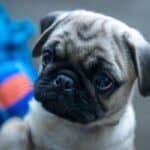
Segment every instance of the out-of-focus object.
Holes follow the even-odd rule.
[[[36,76],[36,72],[32,65],[30,54],[30,50],[27,43],[29,38],[30,38],[34,31],[33,25],[32,24],[28,19],[24,19],[19,21],[13,21],[9,16],[2,5],[0,5],[0,61],[1,65],[0,74],[0,124],[6,119],[13,116],[17,116],[22,117],[27,113],[28,109],[28,103],[32,96],[33,89],[32,87],[34,79],[35,81]]]
[[[8,118],[8,114],[4,109],[0,107],[0,124],[1,124]]]
[[[21,116],[21,117],[25,115],[28,109],[28,105],[27,104],[30,99],[32,96],[32,82],[25,72],[24,71],[24,67],[23,65],[18,63],[19,62],[10,62],[6,63],[1,66],[0,75],[0,97],[1,95],[0,103],[2,107],[7,109],[7,113],[14,116],[17,114],[17,116]]]

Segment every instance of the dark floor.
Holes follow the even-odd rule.
[[[38,24],[41,17],[42,16],[46,14],[47,12],[55,10],[64,10],[81,9],[85,9],[92,10],[106,14],[115,17],[124,21],[128,24],[135,27],[141,31],[146,38],[150,41],[150,0],[73,0],[75,1],[67,0],[58,0],[60,1],[52,0],[2,0],[2,2],[6,7],[13,17],[18,19],[22,17],[28,17],[34,22],[36,27],[37,27]],[[140,96],[137,89],[136,89],[134,98],[135,106],[137,117],[137,135],[136,142],[137,150],[150,150],[150,98],[145,99]],[[34,43],[34,38],[31,43]]]

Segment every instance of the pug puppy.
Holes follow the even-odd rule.
[[[77,10],[65,12],[60,11],[51,13],[42,19],[41,24],[41,35],[33,50],[33,57],[41,57],[41,63],[38,78],[34,85],[34,97],[30,104],[30,110],[28,114],[23,120],[15,119],[9,121],[1,128],[0,143],[0,150],[88,150],[134,150],[134,141],[135,119],[132,103],[132,94],[135,80],[137,79],[140,91],[143,96],[148,96],[150,92],[150,45],[138,31],[115,19],[101,14],[83,10]]]

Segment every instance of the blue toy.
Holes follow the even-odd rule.
[[[0,64],[1,62],[0,76],[0,124],[5,120],[9,118],[9,117],[16,116],[23,117],[28,111],[28,103],[32,97],[33,89],[33,83],[36,78],[37,74],[32,65],[31,59],[30,50],[27,43],[29,38],[30,38],[33,33],[34,30],[32,25],[31,22],[26,19],[25,19],[18,21],[13,21],[6,12],[2,5],[0,5]]]

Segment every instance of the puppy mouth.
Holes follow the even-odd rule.
[[[84,87],[77,76],[73,71],[68,70],[64,69],[66,70],[61,70],[50,75],[49,78],[42,76],[35,82],[34,89],[34,95],[35,99],[41,103],[46,110],[60,117],[68,120],[74,122],[84,124],[90,123],[104,117],[104,112],[98,102],[94,101],[91,97],[85,89],[84,91]],[[62,78],[63,81],[60,84],[61,80],[58,78]],[[56,81],[60,81],[57,83]],[[65,84],[64,82],[65,79]]]

